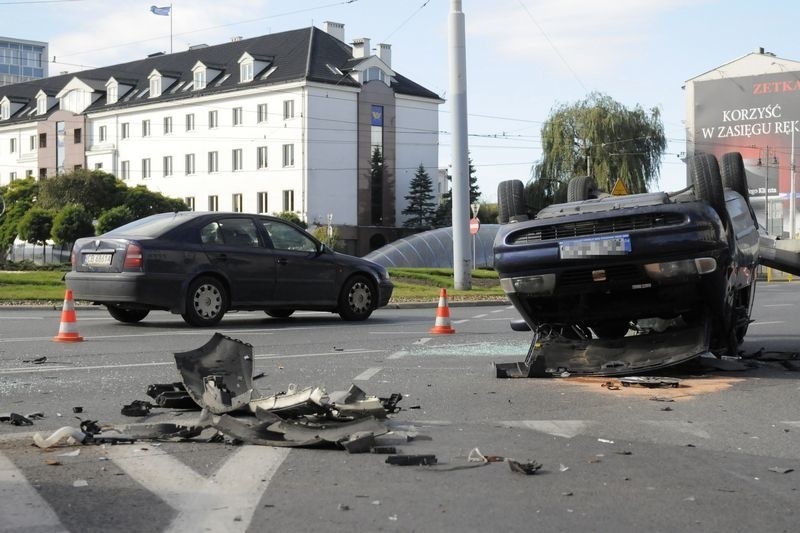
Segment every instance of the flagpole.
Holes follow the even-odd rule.
[[[169,14],[170,18],[170,54],[173,53],[173,7],[171,3],[170,6]]]

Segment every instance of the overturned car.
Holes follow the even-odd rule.
[[[719,162],[712,154],[700,154],[688,161],[692,185],[674,193],[648,193],[617,197],[598,192],[591,177],[576,177],[569,182],[567,203],[551,205],[529,219],[522,204],[522,182],[501,182],[499,189],[502,225],[494,244],[495,264],[503,289],[535,335],[526,362],[496,366],[499,377],[572,374],[616,375],[651,370],[683,362],[708,351],[736,353],[748,327],[756,283],[756,270],[759,260],[759,227],[750,204],[743,161],[740,153],[728,153]]]

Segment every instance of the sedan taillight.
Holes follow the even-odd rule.
[[[137,270],[141,271],[143,266],[143,259],[141,247],[139,245],[131,243],[127,246],[123,269],[126,270]]]

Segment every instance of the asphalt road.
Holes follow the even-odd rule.
[[[362,324],[343,323],[335,314],[303,313],[282,321],[257,313],[230,314],[216,330],[191,329],[178,317],[157,312],[138,325],[116,324],[104,311],[78,308],[77,329],[86,341],[73,344],[51,342],[59,327],[60,309],[0,309],[0,412],[42,412],[46,417],[25,428],[0,423],[0,531],[478,531],[686,531],[797,531],[800,478],[800,375],[775,361],[760,361],[745,372],[682,370],[680,389],[615,388],[604,386],[608,379],[497,380],[491,362],[522,360],[530,334],[511,331],[507,324],[517,313],[506,305],[450,307],[454,335],[430,336],[435,309],[384,309]],[[258,389],[267,394],[286,390],[292,384],[342,390],[354,383],[369,393],[384,396],[398,391],[405,396],[391,422],[395,430],[417,431],[418,439],[396,443],[401,453],[437,455],[438,468],[387,466],[385,456],[324,449],[280,449],[220,444],[138,442],[130,445],[61,447],[44,451],[31,445],[34,431],[47,435],[63,426],[77,425],[76,415],[115,426],[143,422],[120,415],[120,406],[145,396],[146,385],[179,380],[172,354],[202,346],[215,330],[254,345]],[[760,284],[754,319],[742,349],[747,355],[763,348],[766,358],[778,359],[798,350],[800,283]],[[512,472],[505,461],[467,469],[467,457],[475,447],[482,453],[542,463],[537,475],[527,476]],[[147,422],[172,418],[173,412],[153,415]]]

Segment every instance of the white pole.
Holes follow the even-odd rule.
[[[449,20],[450,76],[449,84],[452,103],[451,119],[453,140],[452,145],[452,170],[453,174],[452,205],[453,256],[454,274],[454,287],[458,290],[471,290],[471,264],[472,260],[469,248],[469,218],[468,213],[470,201],[469,194],[467,127],[466,63],[465,40],[465,20],[461,0],[452,0]]]
[[[173,7],[171,3],[170,6],[169,14],[170,22],[170,55],[173,51]]]
[[[791,167],[790,190],[790,200],[789,204],[790,216],[790,230],[791,232],[789,238],[794,240],[796,237],[796,197],[795,164],[795,125],[793,124],[791,139],[791,146],[790,163]]]

